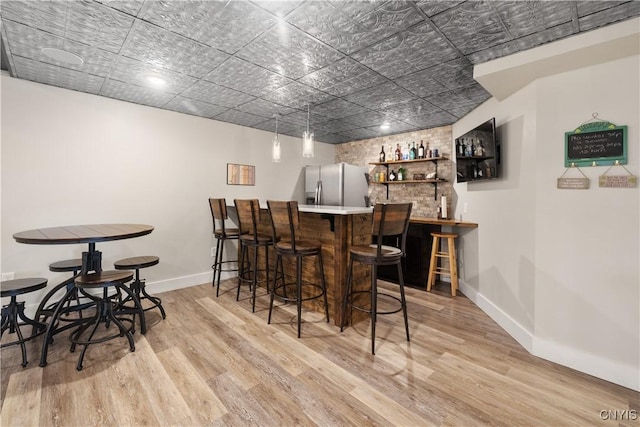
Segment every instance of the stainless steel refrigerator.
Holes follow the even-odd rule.
[[[368,186],[366,177],[367,171],[366,167],[350,165],[345,163],[316,166],[305,166],[305,199],[303,203],[308,204],[312,204],[338,206],[367,206]]]

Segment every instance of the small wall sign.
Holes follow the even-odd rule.
[[[561,178],[563,177],[557,179],[557,189],[589,189],[590,180],[587,178]]]
[[[607,169],[604,174],[599,177],[599,187],[614,188],[635,188],[637,185],[637,176],[633,174],[623,166],[616,164]],[[606,175],[614,166],[619,166],[624,169],[628,173],[625,175]]]

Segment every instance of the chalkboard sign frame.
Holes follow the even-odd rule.
[[[585,124],[581,126],[574,131],[565,133],[565,167],[578,166],[578,167],[591,166],[601,166],[622,165],[627,164],[628,153],[627,148],[627,126],[617,126],[608,122],[597,122]],[[583,148],[582,153],[576,153],[577,149],[576,144],[580,144]]]

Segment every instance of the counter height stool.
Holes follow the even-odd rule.
[[[214,237],[216,238],[216,249],[213,267],[213,274],[212,287],[217,285],[216,292],[217,297],[219,294],[219,289],[221,274],[222,271],[229,272],[234,271],[238,271],[238,268],[224,268],[225,264],[232,263],[237,263],[237,260],[223,260],[224,246],[227,240],[238,240],[240,235],[239,229],[235,228],[227,228],[225,223],[228,218],[226,200],[223,198],[208,198],[213,220]]]
[[[49,264],[49,270],[53,272],[71,272],[73,278],[79,274],[82,269],[82,259],[69,259],[67,260],[59,261]],[[77,290],[76,290],[70,299],[66,303],[68,309],[71,305],[71,300],[74,299],[77,305],[80,305],[80,301],[79,296]],[[72,280],[67,283],[67,290],[74,288],[74,284]],[[57,303],[53,303],[51,306],[47,307],[47,310],[52,310]],[[78,312],[80,317],[82,317],[82,312],[79,310]],[[67,310],[66,315],[70,314]]]
[[[435,232],[431,233],[433,240],[427,284],[427,291],[430,292],[433,285],[435,284],[436,276],[449,275],[451,278],[451,295],[455,298],[458,287],[458,278],[455,240],[458,234],[450,233]],[[440,251],[440,244],[442,239],[447,239],[447,251]],[[443,263],[444,258],[447,262]]]
[[[163,320],[166,318],[166,314],[161,302],[160,298],[150,295],[146,291],[146,286],[144,278],[141,281],[139,270],[159,264],[159,257],[155,256],[138,256],[119,260],[114,263],[114,268],[117,270],[135,270],[135,278],[130,284],[130,289],[137,297],[141,304],[143,300],[149,300],[152,304],[151,306],[143,309],[143,311],[148,311],[157,308],[159,309]],[[121,302],[123,303],[127,302],[128,298]]]
[[[346,321],[348,307],[369,313],[371,318],[371,352],[375,355],[375,338],[377,315],[382,314],[391,314],[403,311],[407,342],[410,340],[408,320],[401,260],[405,255],[405,245],[412,205],[410,202],[403,204],[378,204],[374,205],[372,234],[375,244],[367,245],[355,245],[351,247],[349,264],[347,276],[347,283],[342,307],[341,332],[343,331]],[[400,299],[395,296],[377,291],[377,266],[397,265],[399,281]],[[352,291],[353,269],[353,261],[371,265],[371,289],[362,291]],[[400,308],[390,311],[378,311],[377,299],[379,295],[396,300],[400,303]],[[370,308],[354,305],[354,296],[359,293],[370,293],[371,299]],[[382,245],[385,236],[399,236],[399,247]]]
[[[1,348],[19,344],[22,352],[22,366],[25,367],[28,363],[25,343],[44,332],[47,325],[44,323],[38,322],[27,317],[24,312],[25,302],[17,302],[17,296],[39,290],[45,288],[47,284],[47,279],[43,278],[25,278],[3,281],[0,284],[0,293],[2,298],[10,297],[10,303],[2,307],[1,312],[1,327],[0,338],[8,328],[9,333],[16,333],[18,340],[2,344]],[[32,332],[30,336],[24,337],[20,328],[25,325],[32,325]],[[24,323],[19,323],[21,319]]]
[[[130,351],[136,351],[133,337],[136,315],[140,317],[141,333],[145,334],[146,326],[143,311],[137,296],[124,284],[133,278],[133,271],[119,271],[111,270],[77,276],[75,283],[76,287],[82,291],[87,291],[86,295],[95,302],[95,316],[85,319],[81,325],[72,332],[69,337],[71,344],[71,352],[74,352],[77,345],[84,346],[79,357],[76,368],[78,371],[82,370],[84,356],[89,345],[105,342],[120,337],[126,337],[129,343]],[[112,322],[117,329],[114,333],[100,336],[95,339],[94,336],[98,328],[102,323],[107,330]],[[121,292],[127,295],[135,304],[135,308],[124,310],[120,303]],[[89,292],[96,289],[102,289],[102,293],[96,295]],[[110,288],[114,288],[118,292],[109,294]],[[132,319],[123,315],[134,315]],[[124,323],[130,323],[130,327],[125,327]],[[90,334],[86,333],[90,327]]]
[[[259,283],[265,283],[268,292],[270,279],[269,272],[269,247],[274,245],[272,236],[263,234],[258,231],[258,225],[260,222],[260,207],[258,199],[245,200],[235,199],[234,203],[237,211],[240,234],[239,238],[240,244],[240,252],[238,282],[238,286],[236,300],[239,300],[240,288],[242,283],[248,283],[252,292],[252,312],[255,312],[256,289]],[[264,248],[265,252],[265,266],[261,270],[258,265],[258,252],[260,248]],[[249,249],[252,249],[253,255],[252,260],[249,260]],[[244,267],[246,261],[249,265]],[[259,278],[264,275],[264,279]]]
[[[267,201],[272,226],[273,238],[277,256],[275,268],[273,285],[271,289],[268,321],[270,325],[274,298],[277,297],[286,302],[295,301],[297,306],[297,335],[300,339],[301,325],[301,309],[303,301],[310,300],[323,297],[326,319],[329,323],[329,312],[320,241],[301,240],[299,221],[298,203],[294,201]],[[303,257],[315,256],[319,266],[319,274],[320,284],[304,282],[302,277]],[[296,261],[296,283],[286,283],[283,266],[283,257],[294,257]],[[292,285],[295,287],[295,296],[289,296],[286,288]],[[303,293],[303,287],[310,289],[308,294]]]

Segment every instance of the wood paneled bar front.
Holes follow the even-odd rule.
[[[337,327],[341,323],[341,305],[346,285],[346,279],[350,249],[352,245],[366,244],[371,242],[371,217],[373,208],[366,207],[331,206],[319,205],[299,205],[301,234],[304,239],[319,241],[322,247],[323,264],[328,297],[330,319]],[[365,290],[370,288],[370,271],[365,265],[357,265],[354,269],[354,290]],[[316,262],[304,262],[303,269],[303,281],[314,283],[319,281],[319,270]],[[261,206],[259,232],[272,233],[268,211],[265,207]],[[305,302],[306,308],[321,312],[325,311],[321,298]],[[285,260],[284,268],[288,281],[295,282],[295,263],[288,264]],[[352,321],[357,321],[367,318],[366,314],[354,310]],[[234,221],[236,217],[235,207],[228,205],[229,217]],[[273,270],[275,260],[275,251],[270,251],[270,266]],[[364,301],[359,305],[366,305]]]

